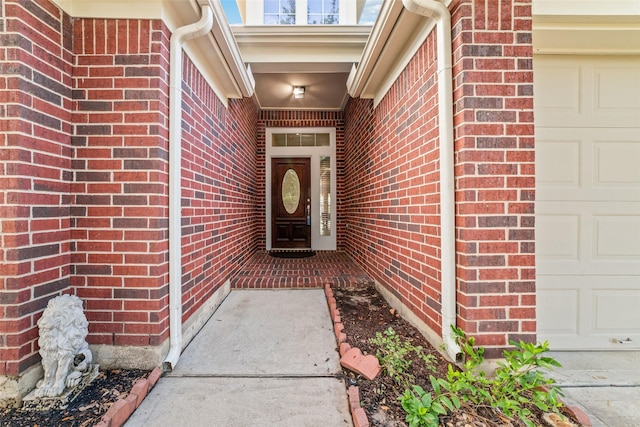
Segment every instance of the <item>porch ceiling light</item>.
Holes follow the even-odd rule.
[[[300,99],[304,98],[305,91],[305,87],[303,86],[294,86],[293,89],[293,97],[296,99]]]

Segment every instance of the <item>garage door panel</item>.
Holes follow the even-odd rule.
[[[640,291],[636,290],[614,289],[593,289],[593,310],[596,314],[592,319],[592,333],[600,335],[614,335],[611,337],[624,341],[625,335],[640,335]]]
[[[536,171],[536,176],[537,184],[540,189],[549,189],[550,193],[547,197],[553,199],[553,192],[559,188],[566,190],[571,189],[577,192],[580,190],[580,158],[582,141],[574,139],[563,140],[565,139],[549,140],[544,138],[544,134],[538,136],[536,143],[536,155],[539,166]]]
[[[580,116],[580,97],[582,80],[580,64],[574,64],[566,62],[559,64],[550,63],[546,61],[534,60],[536,77],[546,82],[552,82],[553,88],[535,94],[535,107],[540,110],[544,116],[558,114],[571,117]]]
[[[536,218],[536,230],[537,236],[536,251],[540,260],[554,261],[579,262],[579,241],[580,215],[576,214],[556,215],[552,215],[538,214]]]
[[[608,202],[536,201],[536,256],[538,275],[556,275],[560,276],[609,274],[616,275],[639,275],[638,284],[640,288],[640,203]]]
[[[592,255],[592,260],[607,261],[623,261],[627,260],[640,263],[640,215],[603,215],[593,217],[594,230],[592,234],[594,240],[593,243],[594,252]]]
[[[640,118],[640,64],[636,57],[541,56],[534,57],[534,81],[536,85],[534,101],[536,120],[546,126],[588,128],[613,127],[637,127],[637,123]]]
[[[594,187],[632,187],[640,196],[640,191],[638,186],[640,183],[640,131],[639,129],[636,141],[594,141],[594,158],[597,162],[595,167],[594,182]]]
[[[575,289],[563,289],[561,280],[558,285],[550,289],[538,289],[537,300],[545,304],[540,304],[537,313],[538,332],[548,335],[571,337],[578,337],[579,290]]]
[[[640,339],[640,291],[636,283],[637,278],[633,276],[594,276],[577,278],[573,276],[543,276],[539,281],[537,293],[539,303],[538,312],[538,334],[540,340],[549,340],[554,350],[575,349],[640,349]]]
[[[536,200],[541,201],[547,200],[606,201],[640,201],[640,129],[586,129],[566,128],[560,129],[536,127]]]
[[[640,68],[631,66],[632,63],[625,61],[617,61],[616,67],[606,66],[594,66],[593,70],[594,78],[594,115],[632,115],[640,109]]]

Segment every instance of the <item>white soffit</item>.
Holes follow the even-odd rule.
[[[245,63],[328,63],[357,62],[360,58],[363,49],[371,31],[371,26],[350,26],[324,25],[300,26],[231,26],[232,31]]]
[[[229,98],[239,98],[252,95],[254,82],[249,70],[245,68],[223,10],[219,2],[212,0],[51,0],[69,15],[75,18],[130,19],[161,19],[172,32],[178,27],[196,22],[200,17],[200,4],[209,4],[214,12],[214,27],[208,35],[186,42],[183,47],[187,54],[197,67],[222,102],[227,106]]]
[[[534,52],[539,54],[640,54],[640,0],[533,0],[533,40]]]
[[[374,99],[374,105],[379,103],[435,27],[435,20],[407,11],[400,0],[383,3],[378,17],[359,63],[353,67],[347,83],[349,94],[353,97],[358,97]],[[450,1],[442,1],[446,6]]]

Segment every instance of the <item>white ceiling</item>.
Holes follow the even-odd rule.
[[[254,98],[261,110],[343,110],[348,97],[346,82],[352,68],[360,59],[371,30],[371,26],[317,26],[309,27],[293,26],[289,27],[277,26],[231,26],[243,61],[250,68],[255,81],[255,89]],[[305,86],[305,95],[304,99],[294,99],[292,93],[293,86]]]

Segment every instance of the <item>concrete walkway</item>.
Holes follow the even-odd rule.
[[[335,338],[323,289],[308,290],[233,290],[204,327],[185,350],[173,372],[163,376],[127,422],[125,427],[152,426],[222,426],[226,427],[275,426],[315,427],[320,426],[352,426],[345,386],[337,377],[341,372]]]
[[[557,360],[562,364],[562,368],[552,370],[549,375],[556,380],[566,396],[562,399],[568,404],[578,406],[588,415],[593,427],[640,426],[640,351],[590,351],[570,352],[550,352],[549,355]]]

